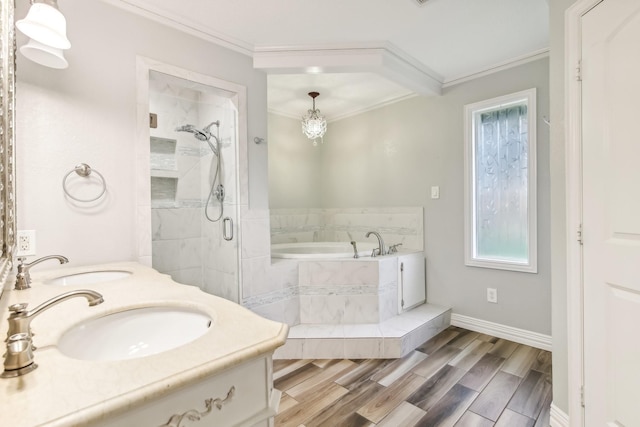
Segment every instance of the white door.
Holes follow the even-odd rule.
[[[582,20],[583,225],[584,235],[583,260],[584,310],[585,426],[640,427],[640,0],[605,0],[585,15]]]

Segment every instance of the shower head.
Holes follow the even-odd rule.
[[[180,132],[188,132],[193,134],[198,140],[203,141],[207,141],[211,138],[211,134],[209,130],[210,125],[203,130],[197,129],[194,125],[189,124],[181,126],[175,128],[175,131]]]
[[[188,132],[193,134],[195,138],[201,141],[206,142],[209,146],[214,155],[218,156],[219,150],[219,138],[212,134],[210,130],[213,125],[219,127],[220,123],[219,120],[211,123],[201,130],[197,128],[192,124],[188,124],[176,127],[175,130],[177,132]],[[215,142],[215,146],[211,141],[210,141],[212,137]]]

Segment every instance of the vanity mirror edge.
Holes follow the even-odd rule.
[[[14,18],[15,5],[14,0],[0,2],[0,134],[0,252],[0,297],[5,288],[12,265],[13,257],[16,245],[16,204],[15,171],[15,124],[16,48]]]

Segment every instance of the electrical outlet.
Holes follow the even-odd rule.
[[[23,256],[36,255],[36,234],[35,230],[18,230],[17,235],[17,256]]]
[[[497,289],[495,288],[487,288],[487,301],[491,303],[497,303],[498,301]]]

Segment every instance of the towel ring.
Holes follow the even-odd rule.
[[[62,186],[65,194],[70,198],[76,201],[81,202],[92,202],[97,200],[105,194],[106,190],[106,182],[102,174],[101,174],[96,170],[91,168],[87,163],[81,163],[76,165],[74,169],[68,172],[64,177],[62,181]],[[82,199],[75,197],[71,195],[67,188],[67,180],[74,171],[80,177],[88,178],[93,171],[98,176],[102,183],[102,190],[96,197],[88,199]]]

